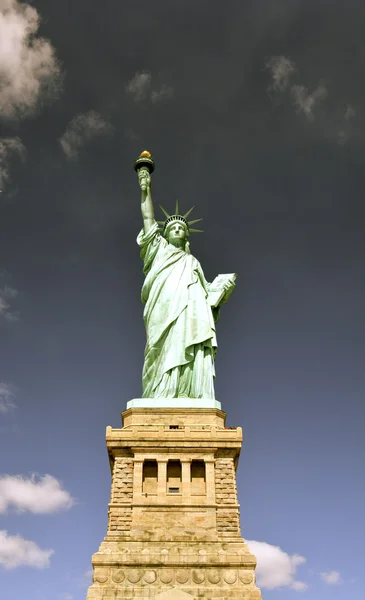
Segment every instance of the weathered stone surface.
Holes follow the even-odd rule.
[[[120,600],[125,598],[136,600],[261,600],[261,592],[255,585],[255,572],[256,560],[241,537],[235,473],[242,441],[242,429],[224,429],[224,413],[216,409],[129,409],[123,415],[124,425],[122,429],[107,429],[107,442],[112,474],[112,484],[107,535],[92,560],[94,570],[93,583],[88,592],[87,600]]]

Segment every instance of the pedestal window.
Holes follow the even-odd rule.
[[[176,460],[171,460],[173,461],[168,461],[167,468],[167,494],[181,494],[181,487],[182,475],[181,462]]]

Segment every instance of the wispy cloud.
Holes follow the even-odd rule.
[[[83,575],[82,582],[82,586],[80,587],[87,587],[91,585],[92,583],[93,571],[92,569],[88,569]]]
[[[7,119],[21,118],[34,113],[40,102],[52,99],[57,96],[61,88],[60,65],[56,57],[54,49],[49,41],[37,35],[40,23],[40,17],[36,9],[28,4],[14,0],[1,0],[0,9],[0,117]]]
[[[319,83],[311,93],[308,88],[301,84],[290,84],[290,79],[294,74],[298,72],[296,64],[289,58],[282,55],[272,57],[266,62],[265,67],[270,71],[272,80],[268,88],[269,92],[273,91],[279,93],[289,93],[293,103],[296,108],[298,113],[303,113],[309,121],[314,119],[314,108],[327,97],[327,90],[324,84]]]
[[[172,97],[173,93],[173,88],[165,85],[163,84],[161,87],[155,90],[152,90],[151,95],[151,99],[153,103],[156,103],[162,100],[167,99]]]
[[[313,120],[314,116],[313,113],[313,109],[322,101],[326,98],[327,94],[327,89],[323,84],[319,84],[310,94],[307,87],[300,85],[296,85],[292,86],[291,91],[294,103],[296,107],[298,112],[303,112],[308,120]]]
[[[27,540],[18,535],[12,536],[5,530],[0,530],[0,565],[7,569],[13,569],[22,566],[27,566],[42,569],[50,566],[50,558],[54,552],[52,549],[45,550],[41,549],[36,543],[30,540]]]
[[[339,145],[343,145],[351,138],[355,139],[359,137],[359,129],[355,125],[354,121],[358,115],[357,111],[355,109],[352,105],[348,104],[344,107],[343,114],[343,121],[342,126],[338,133],[337,137]]]
[[[149,94],[151,86],[152,76],[150,72],[141,71],[134,74],[131,80],[127,83],[126,88],[127,92],[133,97],[135,101],[139,101],[145,98]]]
[[[26,154],[26,150],[19,137],[10,137],[8,138],[0,138],[0,190],[3,191],[6,185],[10,180],[10,166],[12,158],[19,158],[24,161]],[[0,85],[0,99],[1,97],[1,83]]]
[[[0,414],[5,414],[16,408],[15,399],[14,388],[10,385],[0,381]]]
[[[168,86],[165,84],[157,85],[153,85],[153,81],[152,74],[147,71],[137,71],[126,85],[126,92],[137,102],[144,100],[148,100],[156,103],[172,97],[173,93],[173,88]]]
[[[18,317],[17,317],[16,313],[12,310],[12,300],[18,295],[18,291],[10,286],[6,285],[2,288],[0,288],[0,318],[1,316],[8,321],[16,321]]]
[[[344,117],[346,121],[347,121],[355,117],[356,115],[356,110],[349,104],[347,104],[347,105],[344,112]]]
[[[308,588],[307,584],[295,578],[297,567],[305,563],[306,559],[302,556],[296,554],[290,555],[279,547],[263,542],[246,540],[250,550],[257,556],[257,566],[256,573],[259,587],[267,589],[272,589],[284,587],[288,587],[296,591],[303,591]]]
[[[101,136],[108,135],[112,132],[112,127],[107,121],[102,118],[100,114],[93,110],[87,112],[76,116],[68,123],[66,130],[59,140],[61,146],[68,159],[74,160],[78,158],[80,152],[84,146],[94,138]]]
[[[12,506],[17,512],[30,512],[36,514],[48,514],[69,509],[76,503],[69,492],[63,489],[61,483],[53,476],[47,474],[42,477],[34,475],[28,478],[19,475],[17,476],[5,475],[0,478],[0,514],[5,512]]]
[[[343,583],[343,581],[339,572],[334,570],[327,572],[321,572],[320,575],[321,578],[326,584],[331,585],[338,585],[342,583]]]
[[[282,56],[273,56],[266,62],[265,67],[270,70],[272,78],[272,82],[269,87],[269,90],[282,91],[286,90],[289,84],[289,79],[292,74],[296,72],[296,67],[294,62],[290,59],[286,57],[281,55]]]

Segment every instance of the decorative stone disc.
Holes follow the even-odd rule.
[[[94,573],[94,580],[99,583],[103,583],[107,582],[109,576],[109,572],[106,570],[99,570],[95,572]]]
[[[145,582],[149,583],[150,584],[154,583],[156,580],[156,575],[155,571],[151,570],[148,571],[147,570],[143,578]]]
[[[224,580],[227,584],[231,584],[235,583],[237,578],[237,574],[236,571],[232,570],[228,570],[226,571],[225,571],[223,576]]]
[[[215,569],[209,569],[208,572],[207,576],[210,583],[215,584],[219,583],[221,577],[220,572],[219,570]]]
[[[167,584],[171,583],[171,582],[173,578],[173,570],[171,569],[167,569],[160,571],[160,579],[162,583]]]
[[[137,570],[132,570],[127,573],[127,578],[130,582],[134,584],[139,582],[138,581],[140,580],[141,576],[140,572]]]
[[[193,582],[197,584],[201,584],[204,582],[205,576],[204,571],[199,569],[197,569],[192,571],[192,576]]]
[[[246,571],[242,570],[244,571],[239,571],[239,577],[242,583],[246,584],[250,584],[253,580],[253,575],[250,571]]]
[[[116,583],[120,583],[125,579],[125,575],[123,571],[124,570],[118,569],[114,571],[112,575],[112,580]]]
[[[189,578],[189,572],[186,570],[182,570],[180,569],[176,571],[176,580],[178,583],[183,584],[187,582]]]

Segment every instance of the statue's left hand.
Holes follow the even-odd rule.
[[[225,303],[229,298],[233,291],[235,287],[235,281],[232,279],[231,279],[225,283],[223,289],[225,290],[225,294],[222,300],[221,304]]]
[[[226,292],[230,291],[234,291],[233,290],[235,286],[235,281],[232,279],[229,280],[229,281],[225,283],[224,288],[224,289]]]

